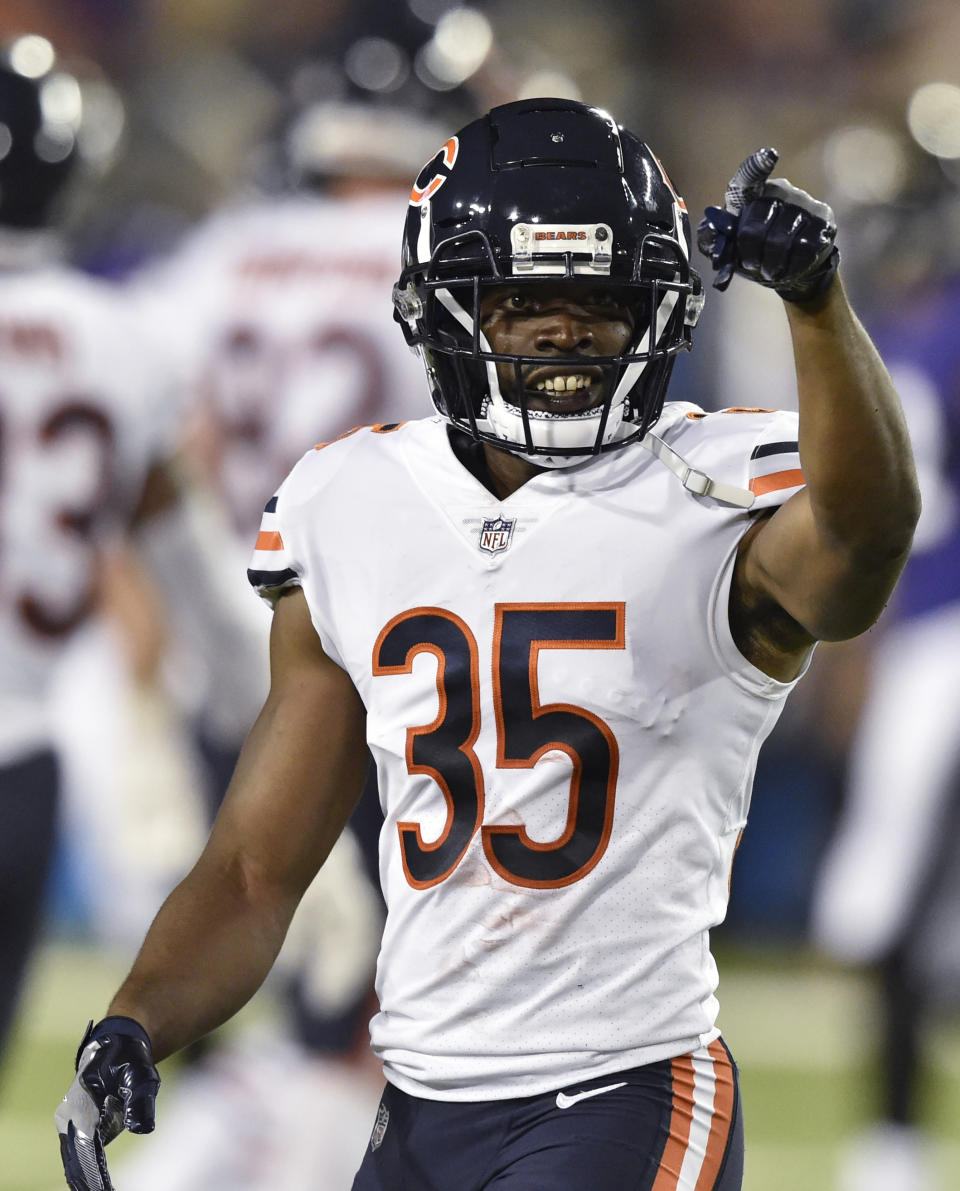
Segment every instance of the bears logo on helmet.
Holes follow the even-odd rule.
[[[459,140],[456,135],[447,140],[442,148],[425,166],[416,179],[411,190],[410,200],[411,204],[418,207],[431,198],[443,184],[456,163],[459,149]],[[420,179],[426,176],[426,180],[419,186]],[[441,172],[441,167],[445,168],[447,172]]]

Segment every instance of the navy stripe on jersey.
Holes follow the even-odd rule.
[[[278,587],[295,580],[299,580],[299,575],[292,567],[276,571],[247,569],[248,580],[253,587]]]
[[[794,454],[798,453],[799,445],[797,441],[785,441],[760,444],[752,452],[751,458],[756,459],[773,455],[784,454]]]
[[[264,508],[264,513],[275,513],[277,508],[277,497],[275,494],[267,503]]]

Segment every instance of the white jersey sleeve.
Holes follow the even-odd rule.
[[[704,470],[714,479],[743,488],[752,495],[751,513],[777,507],[801,489],[804,483],[799,453],[797,412],[734,407],[708,413],[694,405],[679,402],[667,405],[664,415],[654,429],[692,465]]]
[[[266,504],[247,573],[248,580],[269,604],[273,606],[279,594],[288,587],[301,585],[300,573],[285,541],[278,509],[282,488]]]
[[[248,581],[271,607],[283,591],[293,586],[303,586],[309,555],[304,539],[316,535],[316,516],[337,518],[336,506],[325,500],[325,491],[333,482],[339,469],[349,462],[351,451],[350,439],[355,435],[384,434],[400,427],[401,423],[352,428],[332,443],[319,443],[304,455],[265,506],[247,573]],[[315,600],[310,603],[311,617],[326,653],[340,665],[344,665],[336,643],[331,617],[324,615],[322,601]],[[310,581],[318,582],[318,573],[314,567]],[[358,548],[357,559],[358,565],[363,554]]]

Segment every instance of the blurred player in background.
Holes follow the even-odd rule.
[[[99,549],[105,537],[135,519],[151,467],[167,448],[150,355],[127,308],[107,287],[84,278],[61,263],[63,247],[52,228],[79,156],[77,141],[82,114],[79,83],[58,65],[48,41],[25,36],[4,47],[0,61],[0,457],[2,512],[0,604],[0,756],[4,769],[0,872],[0,1038],[8,1031],[24,966],[38,924],[57,820],[59,786],[48,704],[49,687],[64,644],[92,611],[101,559]]]
[[[437,417],[364,429],[304,455],[267,507],[249,578],[274,604],[271,689],[200,862],[163,907],[107,1019],[86,1031],[75,1080],[57,1114],[65,1170],[75,1191],[108,1186],[103,1145],[121,1129],[152,1130],[159,1079],[154,1063],[238,1010],[269,971],[295,907],[363,789],[368,739],[375,753],[385,814],[380,869],[390,908],[377,972],[381,1006],[371,1031],[389,1081],[353,1188],[676,1188],[739,1191],[744,1145],[736,1070],[720,1036],[708,932],[725,914],[730,866],[746,816],[756,755],[818,639],[851,637],[875,621],[905,560],[918,509],[911,455],[895,392],[838,283],[833,212],[783,179],[769,179],[777,154],[754,153],[731,180],[724,209],[709,207],[698,240],[725,286],[736,271],[783,297],[797,352],[800,422],[765,410],[706,411],[664,399],[675,355],[689,346],[702,302],[684,204],[649,148],[597,108],[545,98],[499,107],[448,139],[415,179],[394,303],[407,340],[420,346]]]
[[[133,280],[137,300],[174,355],[190,399],[185,450],[228,510],[235,575],[243,574],[267,499],[302,452],[303,443],[331,440],[360,424],[400,422],[423,414],[422,366],[396,331],[389,294],[399,262],[397,231],[408,207],[411,179],[447,134],[427,109],[438,100],[407,84],[383,94],[356,85],[340,67],[317,61],[297,70],[276,136],[255,153],[254,186],[213,214],[173,255]],[[281,1039],[240,1038],[209,1051],[182,1081],[170,1107],[181,1124],[138,1150],[118,1177],[141,1188],[249,1188],[274,1186],[282,1161],[284,1189],[341,1185],[351,1172],[379,1095],[379,1073],[366,1045],[366,1025],[375,1007],[371,986],[383,914],[375,878],[379,804],[373,787],[299,909],[278,966],[289,1032]],[[210,777],[210,810],[215,810],[267,687],[268,610],[255,601],[250,608],[252,633],[262,652],[261,669],[207,690],[201,704],[188,706]],[[331,1104],[328,1128],[306,1120],[275,1095],[279,1046],[287,1097]],[[346,63],[367,52],[390,54],[390,42],[371,38],[346,50]],[[233,1126],[239,1116],[250,1124],[239,1143]]]
[[[388,296],[397,261],[396,228],[407,204],[410,178],[434,149],[441,130],[424,108],[430,100],[411,84],[382,94],[354,84],[339,66],[318,61],[301,67],[289,83],[289,99],[275,136],[256,151],[251,169],[255,182],[188,236],[173,256],[135,278],[134,290],[178,365],[190,398],[186,447],[223,501],[234,527],[237,565],[242,571],[267,498],[299,455],[304,439],[330,440],[359,424],[400,421],[422,413],[420,365],[396,335]],[[212,794],[216,804],[231,771],[238,747],[256,714],[266,683],[265,641],[269,617],[260,620],[264,649],[262,684],[244,683],[206,699],[199,715],[206,751],[214,763],[222,754],[221,781]]]
[[[66,247],[56,228],[83,168],[83,138],[90,125],[81,81],[58,63],[53,47],[45,38],[27,35],[15,39],[0,52],[0,589],[0,755],[4,825],[0,843],[0,1041],[7,1035],[31,945],[37,931],[57,823],[61,788],[50,696],[60,658],[94,610],[114,539],[132,533],[152,565],[161,591],[179,583],[186,569],[194,578],[194,614],[217,605],[216,617],[208,622],[207,643],[212,653],[241,651],[228,643],[234,595],[220,586],[219,568],[209,563],[210,522],[199,524],[170,459],[177,415],[161,354],[120,293],[64,264]],[[168,887],[179,869],[167,871]]]
[[[888,212],[897,232],[882,254],[887,288],[873,295],[876,314],[874,333],[902,399],[916,453],[924,507],[914,546],[873,657],[869,693],[851,753],[845,806],[817,885],[813,919],[813,939],[835,958],[877,970],[881,1028],[877,1034],[875,1124],[851,1145],[840,1174],[839,1191],[933,1191],[937,1187],[935,1154],[922,1126],[930,1059],[926,1053],[930,1023],[938,1013],[960,1007],[960,336],[960,276],[943,268],[951,253],[941,229],[960,219],[957,201],[925,198],[909,218]],[[904,264],[912,284],[896,283]]]

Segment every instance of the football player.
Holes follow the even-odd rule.
[[[420,365],[398,337],[391,317],[390,288],[396,273],[396,227],[404,215],[411,174],[443,135],[435,124],[396,100],[387,105],[356,86],[342,95],[329,87],[300,104],[258,156],[269,161],[256,172],[256,184],[223,204],[187,236],[171,256],[144,269],[132,286],[179,359],[195,404],[191,414],[195,444],[228,507],[246,557],[250,535],[256,531],[264,500],[298,459],[305,439],[330,439],[359,423],[416,416],[422,401]]]
[[[82,277],[59,263],[60,245],[49,229],[78,161],[79,109],[50,104],[50,96],[77,94],[77,81],[59,68],[48,41],[25,36],[3,47],[0,57],[0,441],[0,554],[0,760],[5,828],[0,837],[0,1038],[7,1036],[39,915],[57,819],[58,783],[46,698],[54,667],[65,642],[89,614],[97,571],[97,541],[134,513],[151,461],[158,452],[155,388],[143,366],[138,329],[105,286]]]
[[[202,858],[161,909],[128,978],[81,1044],[76,1078],[55,1117],[71,1187],[109,1187],[103,1145],[122,1129],[152,1130],[160,1060],[235,1013],[267,975],[297,902],[344,825],[362,787],[366,744],[375,754],[385,819],[380,857],[388,914],[378,968],[379,1011],[370,1030],[388,1079],[354,1191],[564,1188],[735,1191],[742,1183],[743,1131],[736,1068],[721,1037],[708,931],[724,917],[732,858],[746,819],[756,754],[819,640],[854,636],[876,620],[909,550],[919,506],[910,449],[895,391],[841,288],[832,211],[783,179],[770,181],[776,153],[754,153],[733,177],[724,208],[708,208],[698,239],[725,286],[736,272],[772,289],[785,301],[798,367],[799,429],[795,415],[663,404],[672,363],[691,342],[702,299],[683,202],[651,150],[601,109],[545,98],[500,106],[448,139],[414,181],[394,302],[406,339],[422,353],[436,416],[363,428],[307,452],[267,506],[249,577],[273,604],[272,684]]]
[[[266,500],[300,455],[303,442],[332,439],[357,424],[417,417],[422,405],[422,368],[395,331],[389,294],[396,270],[396,228],[405,213],[410,176],[443,135],[405,90],[384,98],[315,61],[296,72],[287,89],[295,96],[274,138],[253,155],[260,163],[255,182],[203,220],[169,257],[153,263],[132,279],[131,293],[174,357],[189,404],[182,433],[190,456],[225,507],[234,531],[224,545],[243,569]],[[262,703],[268,684],[266,657],[270,615],[254,607],[251,628],[263,649],[256,675],[238,683],[235,670],[212,675],[196,719],[205,757],[211,762],[211,800],[216,806],[227,784],[241,744]]]
[[[107,284],[88,277],[64,263],[65,246],[56,229],[73,185],[84,166],[80,145],[85,119],[83,86],[59,62],[48,40],[25,34],[0,49],[0,633],[0,761],[4,826],[0,841],[0,1043],[7,1034],[37,927],[55,832],[60,787],[48,696],[55,670],[66,645],[93,611],[106,541],[133,528],[162,580],[178,583],[185,568],[198,578],[195,606],[218,607],[207,637],[214,649],[226,642],[228,590],[208,599],[207,578],[218,588],[218,571],[209,567],[209,536],[192,522],[169,461],[172,406],[162,380],[161,358],[122,298]]]

